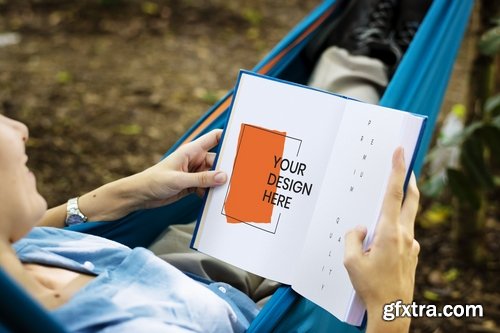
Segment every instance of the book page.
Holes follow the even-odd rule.
[[[418,138],[418,130],[412,140],[401,140],[401,133],[405,126],[407,113],[353,101],[348,101],[340,129],[329,160],[328,166],[307,237],[293,283],[293,288],[298,292],[324,308],[342,320],[346,319],[354,291],[343,263],[344,251],[344,234],[358,225],[365,225],[371,232],[377,222],[383,199],[387,182],[392,166],[392,154],[398,146],[403,145],[405,149],[405,158],[409,162],[413,155],[413,149]],[[349,323],[360,326],[364,309],[360,309],[361,316]]]
[[[328,93],[251,74],[243,73],[240,78],[232,109],[217,161],[216,169],[225,171],[229,178],[227,184],[210,190],[193,244],[198,250],[258,275],[285,283],[290,283],[294,265],[297,261],[321,186],[329,154],[341,120],[346,99]]]

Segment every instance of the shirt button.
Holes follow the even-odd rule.
[[[89,261],[85,261],[83,265],[85,268],[92,271],[95,267],[93,263]]]
[[[222,286],[219,286],[218,288],[222,293],[226,293],[227,290],[225,290],[227,289]]]

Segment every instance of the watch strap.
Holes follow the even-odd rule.
[[[86,216],[80,211],[78,203],[78,197],[76,197],[68,200],[66,208],[67,215],[66,213],[65,225],[68,226],[80,224],[85,222],[88,220]]]

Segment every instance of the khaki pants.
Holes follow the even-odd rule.
[[[386,66],[380,60],[363,56],[354,56],[345,50],[334,46],[326,49],[322,54],[311,75],[308,85],[317,88],[330,91],[334,93],[353,98],[363,102],[378,104],[381,93],[388,84],[388,78]]]

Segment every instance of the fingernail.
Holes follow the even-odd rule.
[[[362,233],[366,233],[367,232],[367,228],[365,226],[361,225],[358,225],[354,228],[358,231]]]
[[[227,179],[227,175],[223,172],[219,172],[215,174],[214,179],[216,183],[221,184],[225,183]]]

